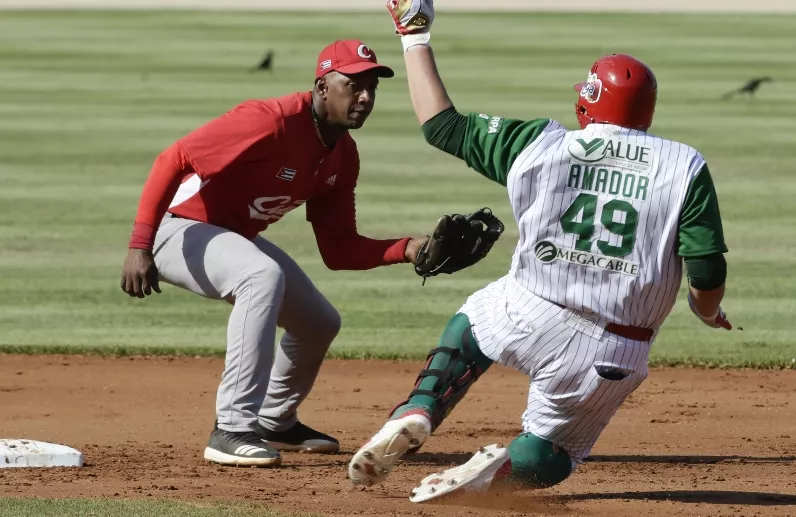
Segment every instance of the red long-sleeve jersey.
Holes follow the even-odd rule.
[[[331,150],[326,148],[317,137],[310,109],[311,95],[307,92],[265,100],[246,101],[180,139],[158,156],[143,190],[130,243],[131,248],[152,249],[156,229],[166,212],[222,227],[252,239],[288,212],[306,203],[307,220],[311,222],[324,263],[331,269],[368,269],[382,265],[405,262],[405,251],[409,238],[382,240],[372,239],[359,235],[356,228],[355,189],[359,173],[359,157],[355,142],[346,132]]]

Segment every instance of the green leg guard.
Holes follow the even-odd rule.
[[[572,461],[567,452],[551,443],[530,433],[525,433],[515,438],[508,447],[510,461],[499,471],[498,476],[520,485],[524,488],[545,488],[553,486],[565,480],[572,471]]]
[[[471,385],[487,370],[492,363],[481,351],[471,331],[471,325],[466,315],[457,312],[448,323],[440,339],[438,346],[430,351],[424,369],[420,372],[414,389],[407,400],[397,406],[391,413],[392,420],[411,410],[425,410],[432,418],[432,431],[437,428],[466,393]]]

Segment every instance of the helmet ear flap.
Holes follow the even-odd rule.
[[[580,102],[575,102],[575,109],[576,115],[580,128],[585,129],[587,125],[588,125],[594,122],[594,117],[589,116],[587,107]]]

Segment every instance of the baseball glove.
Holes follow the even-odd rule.
[[[475,264],[485,257],[504,230],[504,224],[487,208],[483,208],[466,216],[458,214],[442,216],[438,221],[431,236],[418,253],[415,265],[416,273],[425,279],[442,273],[451,274]]]

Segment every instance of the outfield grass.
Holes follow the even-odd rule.
[[[311,517],[311,514],[290,514],[273,510],[252,504],[190,503],[144,500],[136,501],[115,501],[100,499],[8,499],[0,498],[0,515],[6,517],[174,517]]]
[[[440,213],[490,206],[507,222],[513,220],[504,189],[481,178],[454,159],[424,145],[409,103],[399,44],[385,15],[374,14],[118,12],[1,12],[0,31],[0,349],[39,351],[156,351],[218,354],[223,348],[228,307],[167,286],[163,294],[143,301],[128,298],[118,289],[118,278],[141,187],[156,154],[178,137],[243,100],[310,89],[317,52],[332,39],[354,37],[366,40],[384,62],[396,67],[397,79],[382,82],[375,112],[364,128],[354,134],[361,152],[363,170],[358,191],[359,229],[372,237],[425,233]],[[654,361],[670,364],[762,364],[788,366],[796,356],[796,274],[796,182],[792,177],[796,112],[796,16],[527,14],[473,15],[445,13],[434,27],[434,47],[450,93],[459,108],[522,118],[553,117],[574,128],[572,84],[584,79],[590,63],[603,52],[632,51],[655,69],[661,86],[654,132],[698,146],[708,159],[719,191],[730,253],[727,311],[744,332],[715,332],[699,324],[679,302],[654,348]],[[518,230],[512,223],[486,262],[456,276],[434,278],[424,286],[409,267],[396,266],[365,272],[329,272],[323,266],[301,208],[267,231],[267,236],[291,253],[343,314],[344,327],[332,354],[352,356],[422,357],[447,321],[469,293],[506,273]],[[721,101],[721,94],[758,75],[772,75],[777,81],[763,86],[756,100]],[[274,72],[248,73],[267,48],[276,51]]]

